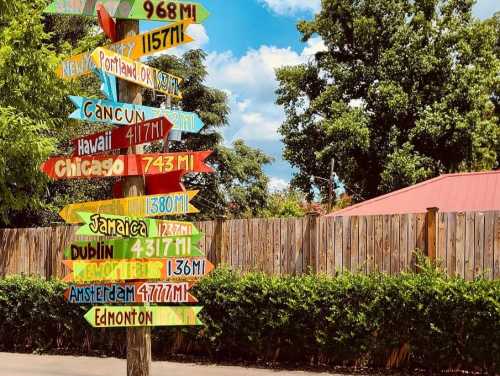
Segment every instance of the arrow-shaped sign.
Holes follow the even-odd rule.
[[[199,301],[187,291],[193,286],[187,282],[172,282],[144,283],[138,282],[127,284],[102,284],[92,285],[72,286],[65,290],[64,296],[66,301],[71,304],[129,304],[152,303],[196,303]]]
[[[187,172],[183,170],[179,170],[164,174],[153,175],[145,176],[145,181],[146,195],[150,195],[167,194],[186,190],[182,182],[182,178]],[[124,198],[123,191],[123,185],[122,181],[117,181],[113,186],[113,198]]]
[[[94,327],[101,328],[126,327],[145,327],[168,326],[198,326],[203,324],[197,316],[204,307],[110,307],[104,306],[102,307],[94,307],[84,316],[88,323]]]
[[[116,28],[116,24],[115,22],[102,3],[98,3],[96,6],[96,13],[100,27],[101,27],[106,35],[112,42],[116,42],[118,40]]]
[[[212,168],[205,164],[204,160],[213,152],[209,151],[202,152],[187,152],[160,154],[143,154],[137,155],[133,154],[113,156],[114,155],[101,155],[82,157],[58,157],[52,158],[45,162],[41,166],[41,171],[53,180],[72,179],[81,179],[115,177],[123,177],[162,174],[173,171],[184,170],[189,172],[210,173],[215,172]]]
[[[200,278],[208,274],[214,269],[214,265],[205,258],[171,258],[167,259],[129,260],[82,261],[74,261],[66,260],[62,262],[70,269],[70,273],[64,278],[64,281],[81,283],[92,282],[111,282],[131,280],[190,280]]]
[[[180,90],[182,79],[176,76],[164,72],[136,61],[107,49],[99,47],[90,55],[96,67],[109,74],[152,90],[160,92],[175,98],[182,99],[182,94]]]
[[[190,200],[195,197],[198,191],[187,191],[164,195],[142,196],[93,202],[79,203],[67,205],[59,214],[67,223],[74,224],[78,224],[81,220],[77,213],[80,212],[89,212],[101,214],[107,214],[123,216],[144,217],[153,217],[173,215],[180,215],[200,212],[194,206],[190,204]]]
[[[74,150],[73,155],[78,157],[109,152],[113,150],[128,148],[134,146],[162,140],[167,137],[173,125],[165,116],[160,118],[149,120],[132,125],[113,129],[108,131],[97,133],[79,138],[72,141]]]
[[[85,223],[77,230],[76,235],[85,236],[97,236],[128,237],[139,238],[179,236],[198,235],[200,231],[191,223],[187,222],[169,221],[146,218],[130,217],[90,213],[86,212],[77,212],[78,221],[73,223]]]
[[[193,2],[188,2],[156,0],[100,0],[112,18],[135,20],[148,20],[172,22],[172,21],[192,19],[196,23],[202,23],[209,16],[209,12],[202,4]],[[54,0],[44,11],[44,13],[51,14],[79,15],[86,16],[96,16],[96,6],[98,2],[95,0]]]
[[[104,71],[100,69],[94,68],[93,71],[95,73],[102,83],[100,88],[101,92],[105,95],[107,99],[116,102],[118,101],[118,93],[117,78],[104,72]]]
[[[199,235],[187,236],[165,237],[161,238],[123,239],[87,242],[81,241],[74,243],[64,251],[65,258],[69,260],[115,260],[138,259],[182,257],[203,257],[204,255],[197,246],[203,235]]]
[[[70,100],[74,103],[77,108],[68,118],[96,123],[102,123],[112,125],[132,125],[141,122],[158,118],[164,116],[174,125],[172,129],[185,132],[194,133],[200,132],[204,125],[197,114],[175,110],[157,108],[131,104],[114,102],[106,100],[93,99],[74,96],[69,96]]]
[[[130,36],[115,43],[105,46],[106,49],[113,51],[130,59],[135,60],[188,43],[192,42],[194,39],[185,33],[192,23],[191,19],[171,24],[155,29],[143,34]],[[90,74],[95,69],[95,65],[91,57],[92,52],[86,52],[65,59],[57,69],[56,72],[59,77],[65,79],[75,79],[81,76]]]

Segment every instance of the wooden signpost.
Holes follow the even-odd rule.
[[[114,102],[107,100],[93,99],[74,96],[69,96],[70,100],[74,103],[77,108],[68,118],[95,123],[102,123],[112,125],[133,125],[141,122],[158,118],[165,115],[173,125],[172,130],[176,130],[191,133],[199,133],[204,126],[201,120],[197,114],[193,113],[176,110],[156,108],[133,104]]]
[[[164,195],[142,196],[131,197],[93,202],[79,203],[67,205],[59,214],[67,223],[74,224],[78,224],[81,220],[77,213],[80,212],[90,212],[123,216],[146,217],[152,217],[182,215],[200,212],[194,206],[190,204],[191,199],[195,197],[198,191],[187,191],[185,192],[180,192]]]
[[[96,67],[103,70],[105,72],[123,80],[128,81],[146,88],[154,90],[175,98],[182,99],[182,94],[179,89],[183,79],[161,71],[157,69],[138,62],[109,50],[99,47],[91,55],[93,61]]]
[[[156,154],[143,154],[137,155],[133,154],[116,156],[110,155],[103,155],[80,157],[58,157],[52,158],[42,164],[41,169],[48,177],[54,180],[69,179],[79,179],[136,176],[163,174],[169,172],[183,170],[189,172],[212,173],[214,170],[203,162],[212,152],[207,150],[206,152],[187,152]],[[101,137],[103,147],[111,146],[112,139],[111,132]],[[87,147],[82,150],[89,150]]]
[[[71,260],[66,260],[62,262],[70,269],[70,273],[62,280],[69,282],[85,283],[97,281],[102,282],[111,282],[133,280],[190,280],[200,278],[208,274],[214,269],[214,265],[204,258],[169,258],[165,259],[157,258],[152,259],[112,260],[87,261]]]
[[[64,296],[66,301],[71,304],[136,304],[147,303],[151,304],[168,303],[196,303],[199,301],[187,291],[194,285],[187,282],[137,282],[135,283],[107,284],[101,284],[72,286],[65,290]]]
[[[102,3],[110,15],[115,18],[131,20],[144,20],[165,21],[170,22],[178,20],[192,19],[196,23],[202,23],[210,14],[204,6],[196,2],[153,0],[99,0],[99,2],[95,0],[54,0],[44,11],[44,13],[53,14],[79,15],[86,16],[97,16],[96,4]]]
[[[160,258],[185,257],[200,257],[204,256],[200,249],[196,246],[203,235],[199,234],[191,236],[181,236],[157,238],[127,239],[121,239],[100,241],[86,242],[82,241],[74,243],[63,252],[66,260],[111,260]]]
[[[77,108],[69,118],[124,127],[81,137],[73,141],[74,152],[72,157],[51,158],[40,167],[52,179],[123,177],[113,188],[115,199],[67,205],[59,214],[68,223],[84,223],[77,233],[94,237],[111,236],[116,239],[75,242],[64,252],[65,264],[70,271],[64,280],[84,284],[70,286],[65,292],[65,301],[74,304],[119,304],[124,306],[101,306],[92,308],[84,317],[93,327],[127,327],[127,376],[150,376],[151,362],[151,326],[201,325],[198,315],[203,307],[186,307],[150,306],[150,304],[180,303],[185,304],[196,303],[197,299],[188,292],[194,282],[212,271],[214,267],[198,247],[201,235],[192,223],[149,219],[153,217],[194,213],[199,211],[189,202],[199,191],[186,191],[181,181],[182,176],[189,172],[214,172],[204,161],[211,151],[152,154],[143,154],[142,144],[163,140],[167,142],[170,131],[198,133],[204,126],[197,114],[170,109],[160,109],[143,106],[140,86],[166,94],[170,98],[182,99],[180,88],[182,79],[134,60],[192,41],[185,32],[190,24],[200,22],[208,16],[206,9],[197,3],[150,0],[56,0],[46,9],[46,13],[98,16],[99,23],[113,44],[90,53],[73,56],[64,61],[57,72],[60,77],[71,80],[94,71],[102,82],[101,90],[108,100],[69,97]],[[141,19],[179,21],[140,35],[138,21],[114,21],[112,17],[122,19]],[[120,149],[120,155],[103,155]]]
[[[199,230],[191,223],[185,222],[158,220],[149,218],[130,217],[84,212],[77,212],[78,221],[72,223],[84,223],[75,234],[83,236],[107,236],[133,238],[138,238],[184,236],[199,235]]]
[[[166,326],[190,326],[203,325],[197,316],[203,307],[131,307],[110,307],[105,306],[101,307],[94,307],[83,317],[94,327],[108,328],[117,327],[143,327]]]
[[[107,131],[81,137],[72,141],[74,150],[73,156],[83,156],[109,152],[115,150],[163,140],[167,137],[173,125],[165,116],[160,118],[149,120],[132,125],[114,129]]]
[[[130,59],[134,60],[192,42],[193,38],[186,34],[188,27],[192,24],[192,20],[187,19],[152,30],[143,34],[130,36],[126,38],[104,47],[108,50],[113,51]],[[65,59],[57,69],[56,74],[61,78],[69,80],[78,78],[82,76],[90,74],[96,67],[91,56],[93,52],[85,52]]]

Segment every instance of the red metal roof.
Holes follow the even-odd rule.
[[[426,212],[426,208],[437,207],[442,212],[483,211],[500,211],[500,171],[448,174],[369,200],[360,203],[331,214],[329,216],[351,216],[397,214]]]

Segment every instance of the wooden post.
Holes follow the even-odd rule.
[[[151,332],[150,328],[127,328],[127,376],[150,376],[151,364]],[[142,92],[140,86],[122,80],[118,80],[118,94],[120,102],[138,104],[142,104]],[[125,178],[122,185],[124,197],[137,196],[145,195],[145,185],[143,176]],[[117,35],[118,40],[122,40],[130,33],[139,34],[139,21],[117,20]],[[122,154],[134,153],[139,154],[143,153],[143,146],[121,150]]]
[[[439,208],[434,207],[427,209],[427,230],[426,253],[430,260],[434,262],[436,261],[437,249],[437,215],[439,211]]]

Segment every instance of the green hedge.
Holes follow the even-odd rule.
[[[224,269],[215,272],[192,290],[205,308],[202,317],[205,327],[176,329],[155,328],[153,332],[153,350],[156,358],[166,358],[174,353],[207,356],[215,360],[275,361],[303,364],[386,367],[390,358],[398,366],[439,370],[453,368],[483,370],[492,373],[500,371],[500,282],[481,280],[469,283],[459,279],[449,279],[431,270],[414,275],[391,277],[381,275],[363,276],[342,275],[336,278],[313,276],[273,278],[258,274],[239,275]],[[125,355],[125,331],[119,330],[91,329],[82,317],[89,308],[66,304],[63,300],[64,283],[30,278],[13,277],[0,281],[0,351],[57,351],[65,353]]]

